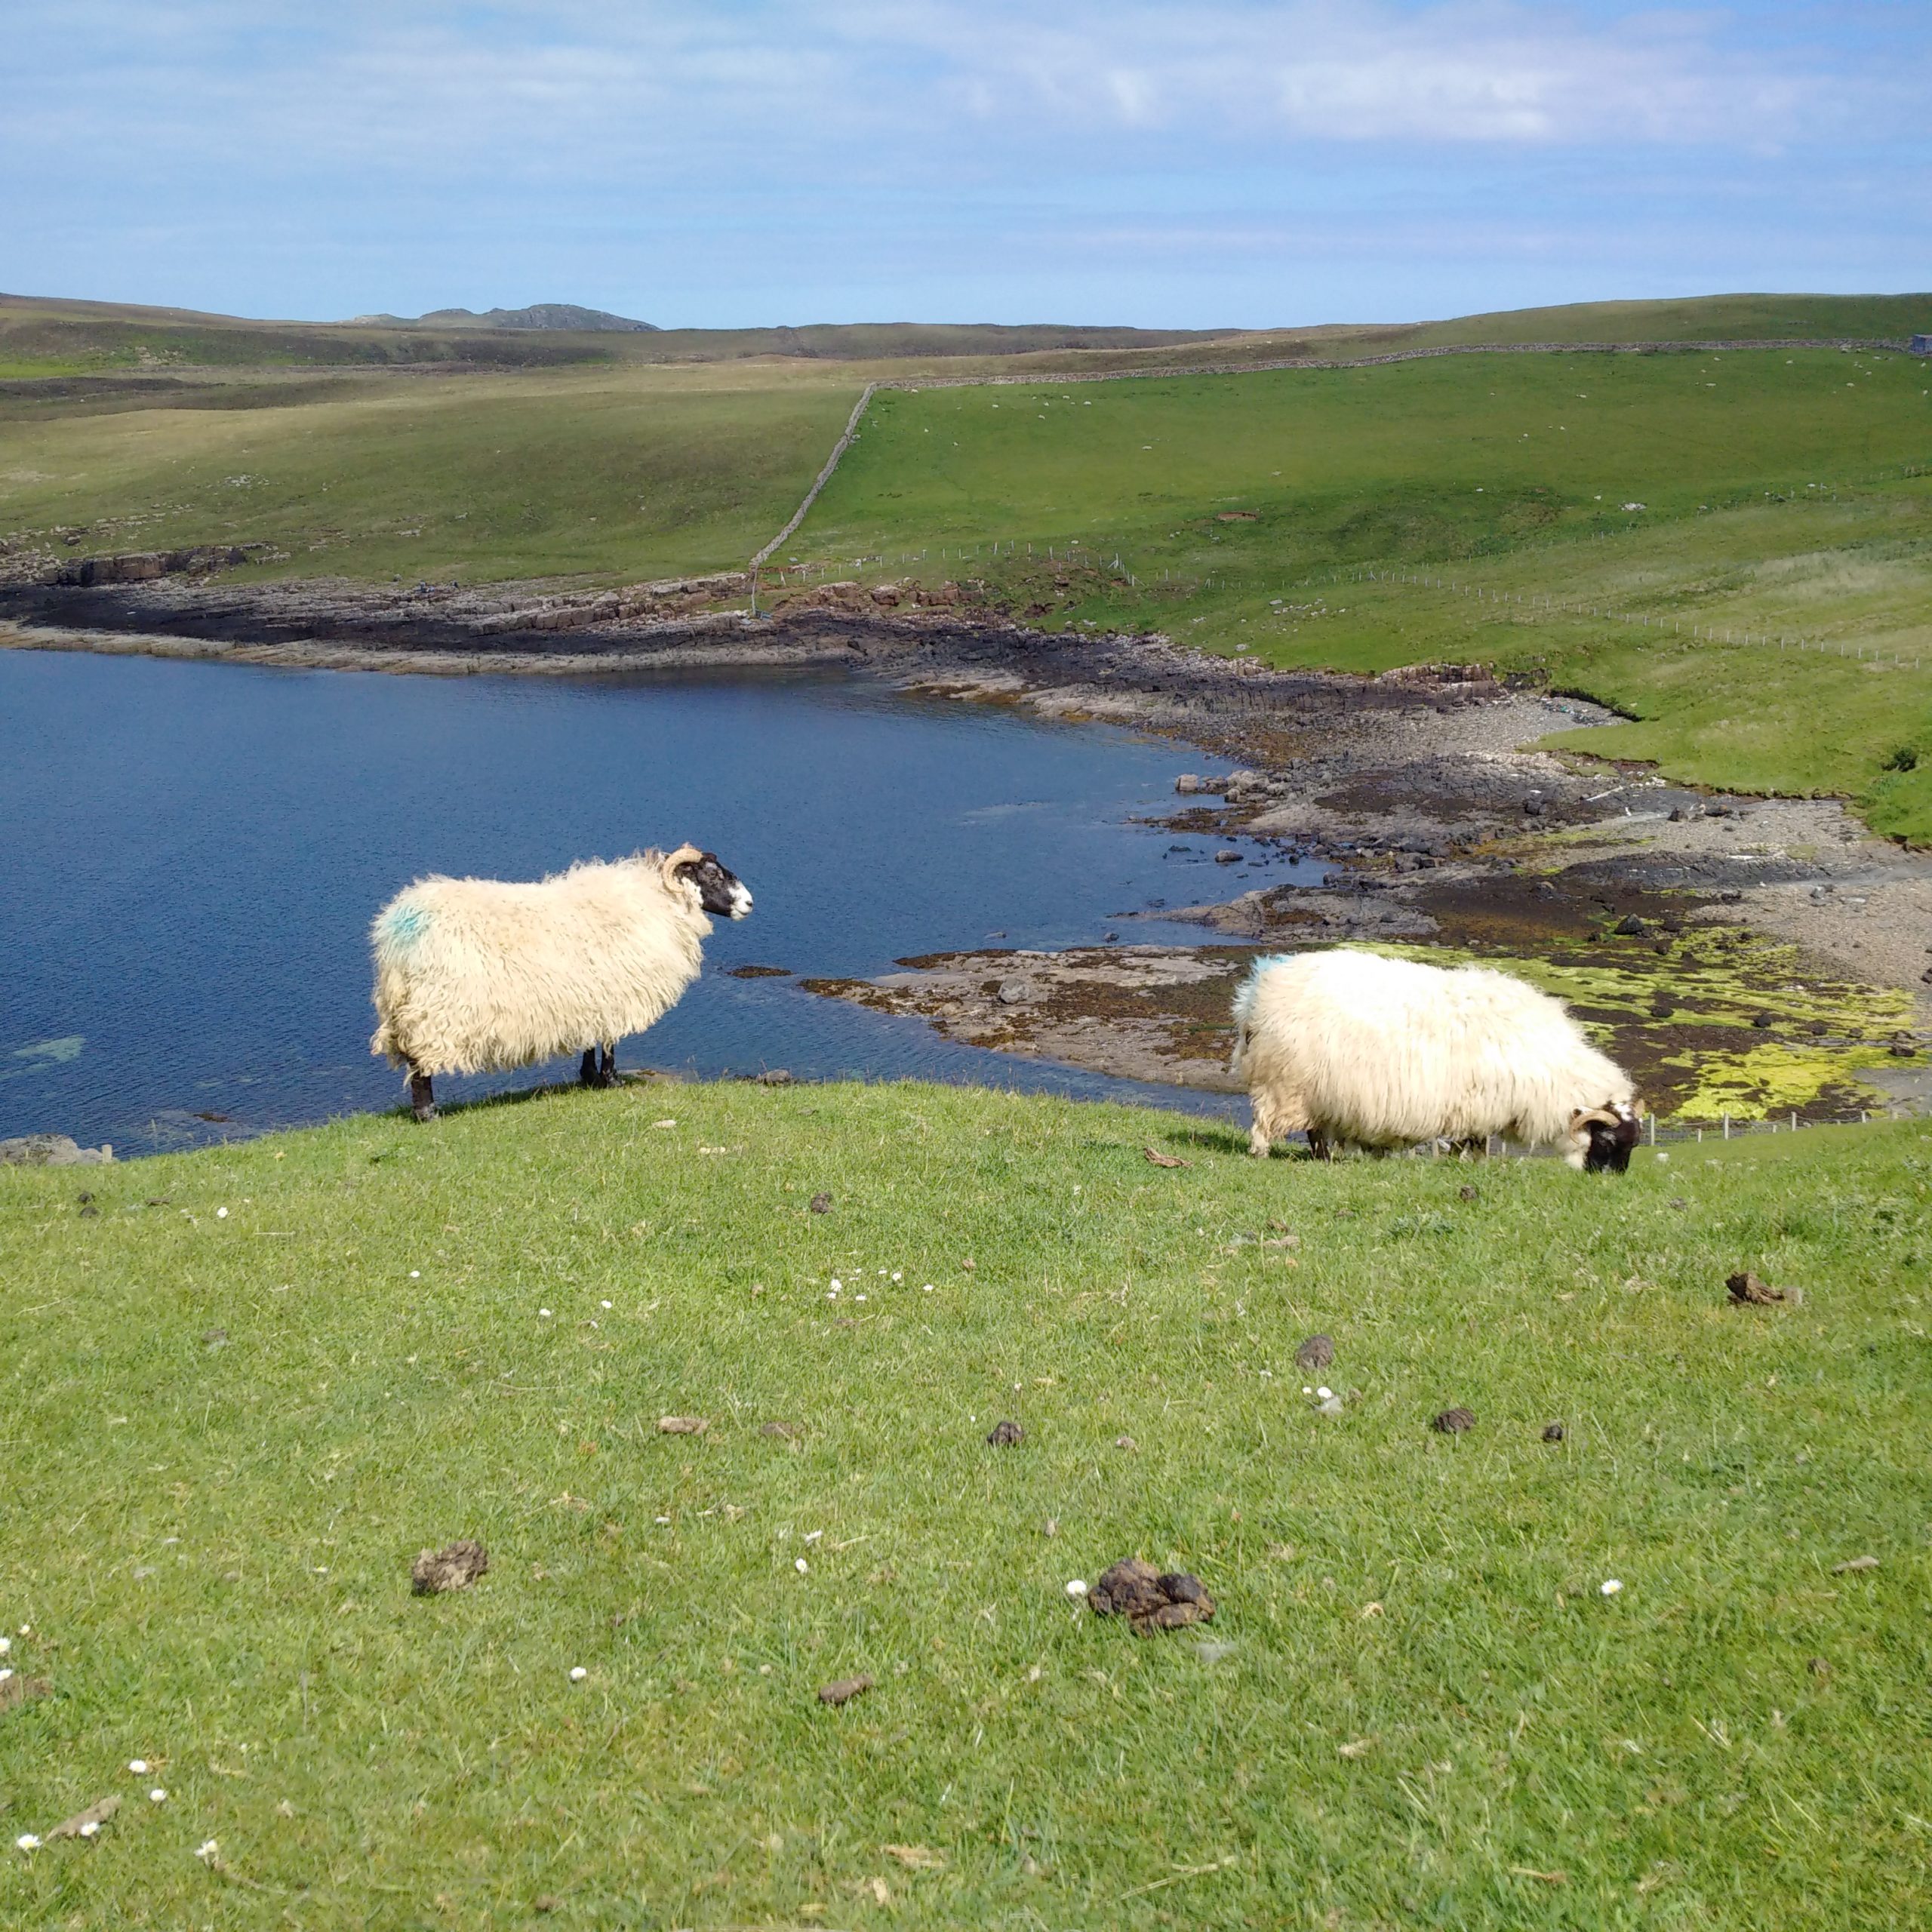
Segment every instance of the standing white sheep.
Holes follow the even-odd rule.
[[[1277,1137],[1303,1130],[1318,1158],[1337,1141],[1381,1149],[1437,1140],[1484,1145],[1493,1134],[1528,1144],[1555,1143],[1573,1167],[1625,1171],[1642,1115],[1628,1075],[1589,1045],[1560,1002],[1505,973],[1469,965],[1447,970],[1346,948],[1260,959],[1236,996],[1234,1071],[1246,1076],[1254,1113],[1250,1151],[1265,1158]]]
[[[378,1023],[370,1050],[408,1069],[411,1102],[419,1121],[435,1118],[434,1075],[511,1070],[583,1047],[580,1077],[586,1084],[614,1085],[616,1041],[648,1027],[674,1004],[700,972],[702,940],[712,931],[708,913],[741,918],[752,909],[751,893],[710,854],[688,844],[666,854],[651,850],[615,863],[586,862],[534,884],[429,876],[403,890],[380,912],[371,928]]]

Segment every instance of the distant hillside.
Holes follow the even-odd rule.
[[[1734,294],[1668,300],[1609,302],[1426,321],[1335,325],[1264,330],[1161,330],[1072,325],[882,323],[703,329],[666,328],[565,303],[511,310],[441,309],[414,319],[378,315],[336,323],[252,320],[186,310],[0,294],[0,381],[49,377],[140,383],[197,372],[438,367],[485,370],[597,365],[742,363],[757,361],[900,367],[932,374],[1145,373],[1377,356],[1404,351],[1547,343],[1647,343],[1795,339],[1900,341],[1932,328],[1932,295]]]
[[[494,308],[487,312],[473,312],[460,306],[427,312],[419,318],[405,318],[384,313],[355,317],[350,326],[480,328],[505,330],[555,330],[585,332],[660,332],[656,325],[570,303],[540,303],[518,309]]]

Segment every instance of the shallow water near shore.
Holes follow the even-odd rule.
[[[1232,1111],[1228,1097],[1152,1088],[946,1044],[924,1026],[807,994],[789,978],[734,979],[731,968],[758,963],[802,976],[871,975],[906,955],[969,947],[1199,940],[1157,912],[1295,876],[1294,864],[1254,841],[1177,835],[1143,820],[1171,809],[1176,772],[1213,768],[1200,755],[1107,726],[1058,724],[1011,708],[910,697],[874,681],[832,672],[450,680],[9,651],[0,669],[0,1135],[55,1130],[131,1155],[398,1103],[399,1077],[371,1055],[368,922],[393,891],[426,872],[534,878],[573,861],[690,840],[715,851],[756,894],[749,920],[717,924],[703,979],[658,1026],[620,1048],[620,1062],[714,1078],[783,1066],[799,1078],[924,1077]],[[451,1102],[568,1075],[563,1062],[507,1076],[438,1082]],[[1232,846],[1245,862],[1217,866],[1213,853]]]

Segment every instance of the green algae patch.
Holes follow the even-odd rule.
[[[1800,971],[1795,947],[1727,928],[1700,928],[1552,941],[1545,957],[1430,945],[1379,946],[1371,949],[1432,964],[1480,963],[1509,971],[1564,1001],[1596,1044],[1631,1072],[1647,1105],[1663,1118],[1688,1122],[1798,1115],[1804,1120],[1831,1119],[1887,1102],[1863,1073],[1915,1026],[1911,1001],[1902,990],[1810,977]]]

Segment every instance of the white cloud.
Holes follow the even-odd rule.
[[[121,0],[79,0],[39,23],[44,57],[17,47],[15,73],[85,72],[85,88],[21,85],[8,112],[17,127],[55,137],[109,115],[122,137],[142,128],[182,147],[352,164],[415,157],[434,167],[487,152],[512,175],[544,176],[563,158],[657,162],[746,147],[773,156],[888,146],[912,161],[998,137],[1023,150],[1066,140],[1159,139],[1268,151],[1297,143],[1567,146],[1632,142],[1764,146],[1911,105],[1913,92],[1875,73],[1841,71],[1801,45],[1755,53],[1730,17],[1712,14],[1609,14],[1502,0],[1425,5],[1209,0],[1190,6],[1073,0],[1048,14],[1016,0],[792,0],[792,5],[592,6],[581,0],[507,0],[484,14],[447,5],[403,9],[342,0],[325,9],[188,0],[159,8]]]

